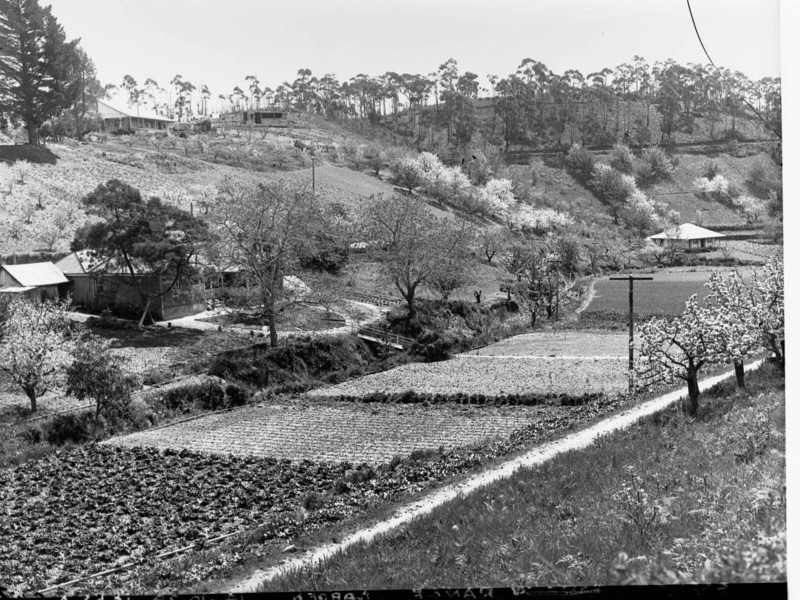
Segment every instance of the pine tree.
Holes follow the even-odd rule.
[[[76,86],[69,84],[66,74],[70,58],[77,50],[77,40],[67,43],[63,29],[52,14],[50,7],[42,8],[36,0],[0,0],[0,107],[25,123],[30,144],[38,143],[38,128],[50,117],[71,106],[78,93]]]

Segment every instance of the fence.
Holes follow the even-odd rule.
[[[348,295],[349,299],[373,304],[381,306],[390,306],[402,303],[401,299],[394,298],[360,292],[352,291]]]
[[[415,340],[372,326],[364,326],[360,327],[354,327],[354,332],[358,335],[368,337],[376,340],[387,345],[399,346],[401,348],[406,349],[412,346],[415,342]]]

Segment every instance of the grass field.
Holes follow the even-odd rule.
[[[652,281],[634,281],[634,313],[641,315],[679,315],[685,308],[685,303],[690,296],[696,294],[699,301],[706,297],[709,291],[705,284],[709,278],[711,270],[677,271],[652,272],[641,275],[653,277]],[[603,277],[594,283],[595,296],[583,313],[600,313],[629,314],[629,286],[627,281],[612,281]],[[738,269],[747,281],[753,269]],[[722,275],[728,273],[730,269],[722,268],[718,270]]]

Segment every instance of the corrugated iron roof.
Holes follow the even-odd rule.
[[[57,267],[66,274],[81,274],[86,272],[81,259],[77,253],[73,252],[56,262],[55,265]]]
[[[2,265],[2,268],[6,270],[22,287],[36,287],[69,283],[62,270],[57,267],[51,262],[41,262],[39,263],[34,263],[14,265]]]
[[[97,100],[98,103],[106,106],[129,117],[138,118],[168,122],[174,122],[174,119],[172,119],[158,115],[147,109],[141,106],[139,108],[127,106],[124,101],[117,99],[112,99],[110,100]]]

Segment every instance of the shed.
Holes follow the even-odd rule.
[[[104,257],[94,250],[87,249],[72,253],[57,263],[64,269],[67,278],[73,283],[73,300],[75,304],[94,311],[100,311],[107,308],[115,311],[121,315],[134,315],[142,310],[142,301],[136,279],[130,273],[127,267],[115,258]],[[137,275],[139,284],[146,293],[154,295],[149,309],[157,320],[167,320],[201,312],[205,309],[205,299],[201,284],[182,287],[176,286],[166,293],[164,283],[154,275],[149,274],[144,266],[134,262],[133,267]]]
[[[668,244],[691,249],[705,248],[718,246],[721,239],[727,236],[713,231],[690,223],[683,224],[666,230],[646,238],[660,245]]]
[[[19,294],[29,298],[43,300],[55,300],[66,295],[69,290],[69,281],[61,270],[51,262],[34,263],[0,266],[0,293]],[[34,294],[34,289],[39,291]]]

